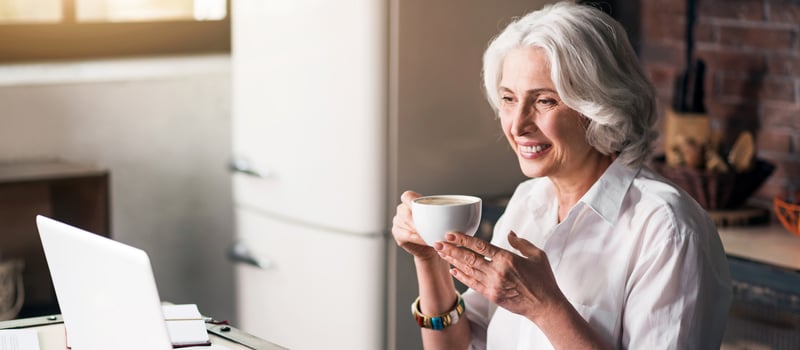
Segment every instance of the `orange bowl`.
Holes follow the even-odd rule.
[[[774,197],[773,203],[775,214],[786,229],[796,235],[800,236],[800,204],[790,203],[779,197]]]

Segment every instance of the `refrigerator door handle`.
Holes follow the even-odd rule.
[[[272,262],[268,259],[258,258],[253,255],[250,250],[247,246],[243,241],[237,241],[230,249],[228,253],[228,257],[230,261],[237,263],[241,263],[253,266],[262,269],[268,269],[272,268]]]
[[[243,157],[239,156],[235,156],[229,163],[228,166],[228,170],[234,173],[239,173],[258,178],[267,178],[272,176],[272,173],[268,170],[260,170],[256,168],[252,165],[250,161]]]

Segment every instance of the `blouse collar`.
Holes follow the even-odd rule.
[[[614,224],[621,209],[623,201],[631,184],[641,169],[641,165],[631,167],[625,164],[617,157],[604,173],[582,198],[579,202],[582,202],[589,207],[607,222],[610,224]]]

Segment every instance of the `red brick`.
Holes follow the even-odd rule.
[[[796,105],[790,105],[766,104],[761,114],[761,124],[766,127],[788,128],[800,133],[800,106]]]
[[[646,15],[642,21],[642,32],[644,37],[650,40],[674,40],[684,42],[685,38],[685,15],[681,14],[657,13],[653,13],[650,15]]]
[[[707,21],[701,21],[696,24],[694,34],[694,38],[696,43],[714,43],[716,40],[714,33],[715,28],[712,24]]]
[[[714,91],[717,96],[732,97],[739,97],[745,99],[759,98],[757,99],[791,102],[795,100],[794,82],[786,79],[770,79],[759,75],[741,76],[724,75],[720,80]]]
[[[779,75],[793,76],[797,77],[800,76],[800,57],[793,57],[785,55],[772,55],[766,59],[768,59],[768,71],[770,74]]]
[[[796,157],[800,156],[800,134],[795,134],[793,137],[793,155]],[[795,129],[796,131],[800,129]],[[800,174],[797,175],[800,176]]]
[[[694,36],[696,56],[707,62],[706,89],[706,104],[709,116],[718,121],[717,126],[725,132],[725,143],[730,145],[741,130],[757,130],[758,157],[772,159],[777,170],[755,195],[768,200],[782,192],[787,182],[792,181],[800,185],[800,55],[800,0],[699,0]],[[659,111],[670,104],[674,76],[684,70],[684,19],[674,18],[685,16],[685,1],[663,0],[640,0],[642,14],[641,57],[649,77],[657,88]]]
[[[777,155],[772,158],[769,162],[775,165],[775,170],[770,178],[770,182],[774,181],[785,184],[791,181],[797,182],[800,178],[800,161],[795,157],[784,155],[783,156]],[[764,153],[772,155],[775,153],[769,152]]]
[[[791,135],[786,133],[785,130],[767,127],[763,127],[755,136],[756,140],[756,149],[760,151],[770,151],[789,154],[792,152],[793,146],[793,140]]]
[[[686,1],[664,0],[640,0],[642,14],[652,13],[655,14],[679,14],[683,15],[686,11]]]
[[[772,79],[768,78],[763,81],[759,90],[758,96],[766,100],[782,101],[789,102],[794,102],[796,97],[795,84],[793,80],[785,79],[784,78]]]
[[[747,20],[754,21],[759,21],[764,19],[764,2],[761,0],[702,0],[698,2],[697,13],[699,17],[706,17]]]
[[[793,31],[789,29],[756,27],[752,26],[719,26],[719,44],[728,45],[738,47],[757,48],[779,50],[792,50],[794,43],[794,35]]]
[[[757,73],[764,72],[766,68],[765,58],[759,54],[717,50],[698,48],[696,53],[698,57],[704,59],[709,70],[725,72],[740,72]]]
[[[800,23],[800,2],[793,0],[783,1],[785,0],[773,0],[769,2],[767,14],[767,19],[771,22],[789,23],[794,24]]]
[[[666,88],[672,88],[676,77],[678,68],[674,65],[660,64],[648,64],[645,68],[647,74],[649,78],[654,85],[657,89]]]
[[[648,38],[644,38],[641,49],[641,62],[667,64],[671,64],[683,69],[685,59],[684,55],[685,49],[684,43],[680,42],[662,43],[656,44],[648,40]]]
[[[716,83],[713,91],[715,96],[729,97],[756,96],[753,92],[758,90],[760,87],[760,83],[761,77],[756,75],[752,75],[748,77],[737,75],[738,76],[724,75]]]
[[[753,101],[733,102],[722,102],[718,99],[707,99],[706,104],[709,116],[718,120],[723,129],[736,131],[747,130],[756,128],[758,124],[758,107]]]

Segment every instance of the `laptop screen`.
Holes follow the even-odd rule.
[[[37,224],[58,301],[65,324],[69,344],[74,350],[139,349],[172,349],[163,314],[160,300],[148,255],[144,251],[43,216],[37,216]]]

